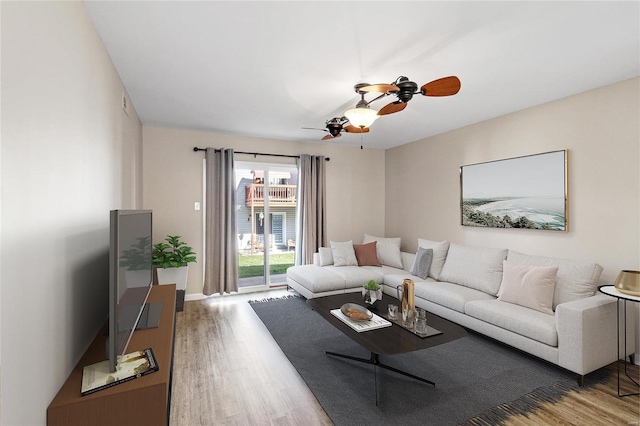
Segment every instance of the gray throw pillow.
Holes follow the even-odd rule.
[[[420,277],[422,279],[426,279],[429,273],[433,258],[433,249],[426,249],[419,246],[416,256],[411,272],[412,275]]]

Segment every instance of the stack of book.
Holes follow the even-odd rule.
[[[82,380],[81,395],[84,396],[154,372],[160,370],[151,347],[147,349],[130,353],[119,357],[117,367],[115,372],[109,372],[109,361],[104,361],[84,367]]]

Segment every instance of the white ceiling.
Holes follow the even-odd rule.
[[[88,1],[84,2],[144,125],[191,129],[285,140],[319,142],[324,133],[300,127],[324,127],[325,120],[342,115],[360,99],[352,88],[357,82],[390,83],[403,74],[420,85],[443,76],[458,75],[463,86],[456,96],[441,98],[414,96],[404,111],[378,118],[367,135],[347,134],[329,143],[378,148],[388,148],[640,75],[640,3],[636,1],[618,2],[335,2],[286,2]],[[394,99],[388,98],[371,104],[377,110]]]

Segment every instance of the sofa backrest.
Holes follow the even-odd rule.
[[[506,259],[508,250],[502,249],[467,246],[451,243],[446,258],[439,280],[457,284],[472,288],[494,296],[497,295],[502,280],[503,262]]]
[[[554,292],[553,305],[554,311],[558,304],[592,296],[596,292],[599,278],[603,270],[599,264],[595,263],[529,255],[512,250],[508,250],[507,260],[516,264],[534,266],[557,266],[558,270]]]

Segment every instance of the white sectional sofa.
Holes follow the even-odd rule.
[[[360,292],[363,284],[372,279],[382,285],[384,293],[396,297],[396,288],[407,277],[415,282],[416,305],[444,318],[562,367],[578,374],[581,382],[587,374],[609,364],[617,359],[616,299],[597,292],[598,281],[603,269],[599,264],[536,256],[531,256],[511,250],[465,246],[447,242],[438,242],[420,239],[418,253],[421,259],[432,257],[428,272],[420,271],[421,277],[410,273],[416,271],[416,254],[400,251],[400,240],[365,236],[365,242],[376,241],[380,266],[357,266],[352,263],[337,267],[332,258],[337,251],[322,247],[315,256],[313,265],[294,266],[287,270],[287,284],[308,299],[347,292]],[[514,287],[512,277],[523,271],[525,276],[546,275],[547,283]],[[627,337],[628,356],[635,347],[635,337],[632,331]],[[630,314],[627,320],[631,331],[635,330],[634,317]],[[541,294],[529,294],[532,288]],[[621,354],[625,351],[621,344]]]

